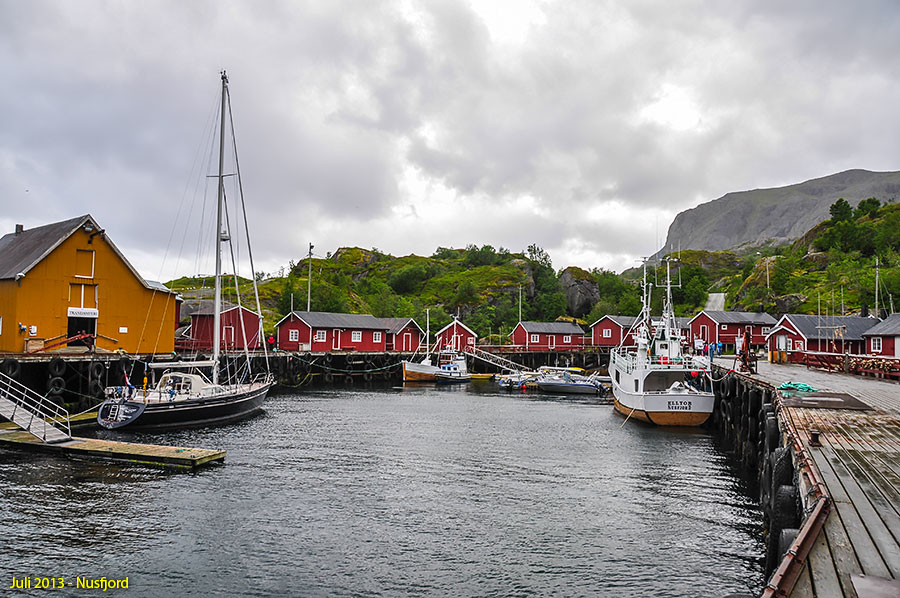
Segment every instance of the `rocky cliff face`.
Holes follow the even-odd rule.
[[[900,172],[874,172],[863,170],[852,170],[785,187],[728,193],[722,197],[678,214],[669,229],[666,244],[667,250],[688,249],[703,249],[711,251],[772,243],[779,244],[797,239],[818,223],[830,217],[829,208],[834,201],[842,197],[854,206],[867,197],[876,197],[884,203],[900,197]]]
[[[567,301],[568,313],[577,317],[581,317],[589,312],[593,306],[600,298],[599,287],[588,272],[576,267],[568,267],[561,274],[559,280]]]

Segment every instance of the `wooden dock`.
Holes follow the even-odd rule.
[[[69,441],[52,444],[43,443],[29,433],[5,426],[0,431],[0,446],[18,449],[59,454],[79,458],[99,458],[146,465],[190,469],[194,469],[212,463],[225,461],[226,451],[221,450],[153,445],[74,437]]]
[[[900,595],[900,384],[886,381],[807,369],[803,366],[759,363],[759,372],[752,379],[776,388],[787,382],[802,383],[814,387],[818,392],[777,391],[779,420],[788,443],[793,445],[802,505],[806,516],[800,533],[763,594],[769,596],[862,598]],[[779,577],[788,582],[775,587]]]

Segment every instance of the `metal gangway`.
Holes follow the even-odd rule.
[[[469,346],[465,350],[474,357],[480,360],[498,367],[508,372],[517,373],[529,370],[528,368],[515,362],[501,357],[473,346]]]
[[[11,421],[44,443],[56,443],[71,440],[71,429],[69,415],[66,409],[56,404],[47,398],[26,387],[7,375],[0,373],[0,415]]]

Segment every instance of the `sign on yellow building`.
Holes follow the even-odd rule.
[[[60,343],[65,346],[94,344],[98,350],[123,350],[129,354],[170,353],[174,350],[174,332],[178,319],[176,295],[160,283],[146,281],[136,271],[90,215],[26,230],[18,224],[15,231],[0,238],[0,352],[20,353]],[[68,343],[63,342],[77,336],[82,338]]]

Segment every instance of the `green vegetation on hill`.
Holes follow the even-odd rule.
[[[565,291],[547,253],[535,244],[518,254],[503,248],[470,245],[464,249],[437,248],[431,256],[391,256],[374,249],[342,248],[324,258],[312,258],[311,310],[371,314],[380,317],[413,317],[424,327],[427,309],[433,331],[443,327],[457,314],[467,325],[494,342],[503,341],[519,320],[519,296],[522,320],[547,321],[575,316],[567,311],[567,296],[584,298],[584,285],[590,288],[592,308],[583,318],[587,325],[608,314],[635,315],[640,311],[640,269],[632,269],[620,275],[601,269],[568,268]],[[842,199],[833,203],[829,219],[817,225],[795,243],[778,246],[743,247],[738,251],[682,250],[672,264],[673,298],[677,315],[693,315],[704,307],[710,289],[727,293],[726,309],[754,311],[760,307],[774,315],[787,312],[824,313],[859,312],[863,305],[874,307],[875,257],[881,262],[882,306],[900,291],[900,206],[870,198],[853,208]],[[287,276],[261,279],[259,289],[266,331],[291,310],[306,311],[310,262],[306,259],[290,264]],[[167,284],[187,299],[212,298],[211,278],[180,278]],[[664,262],[648,267],[647,277],[657,290],[665,284],[666,267]],[[251,280],[237,279],[245,305],[252,296]],[[228,280],[223,289],[224,299],[234,301],[234,280]],[[653,292],[653,310],[658,313],[663,299],[661,292]]]

